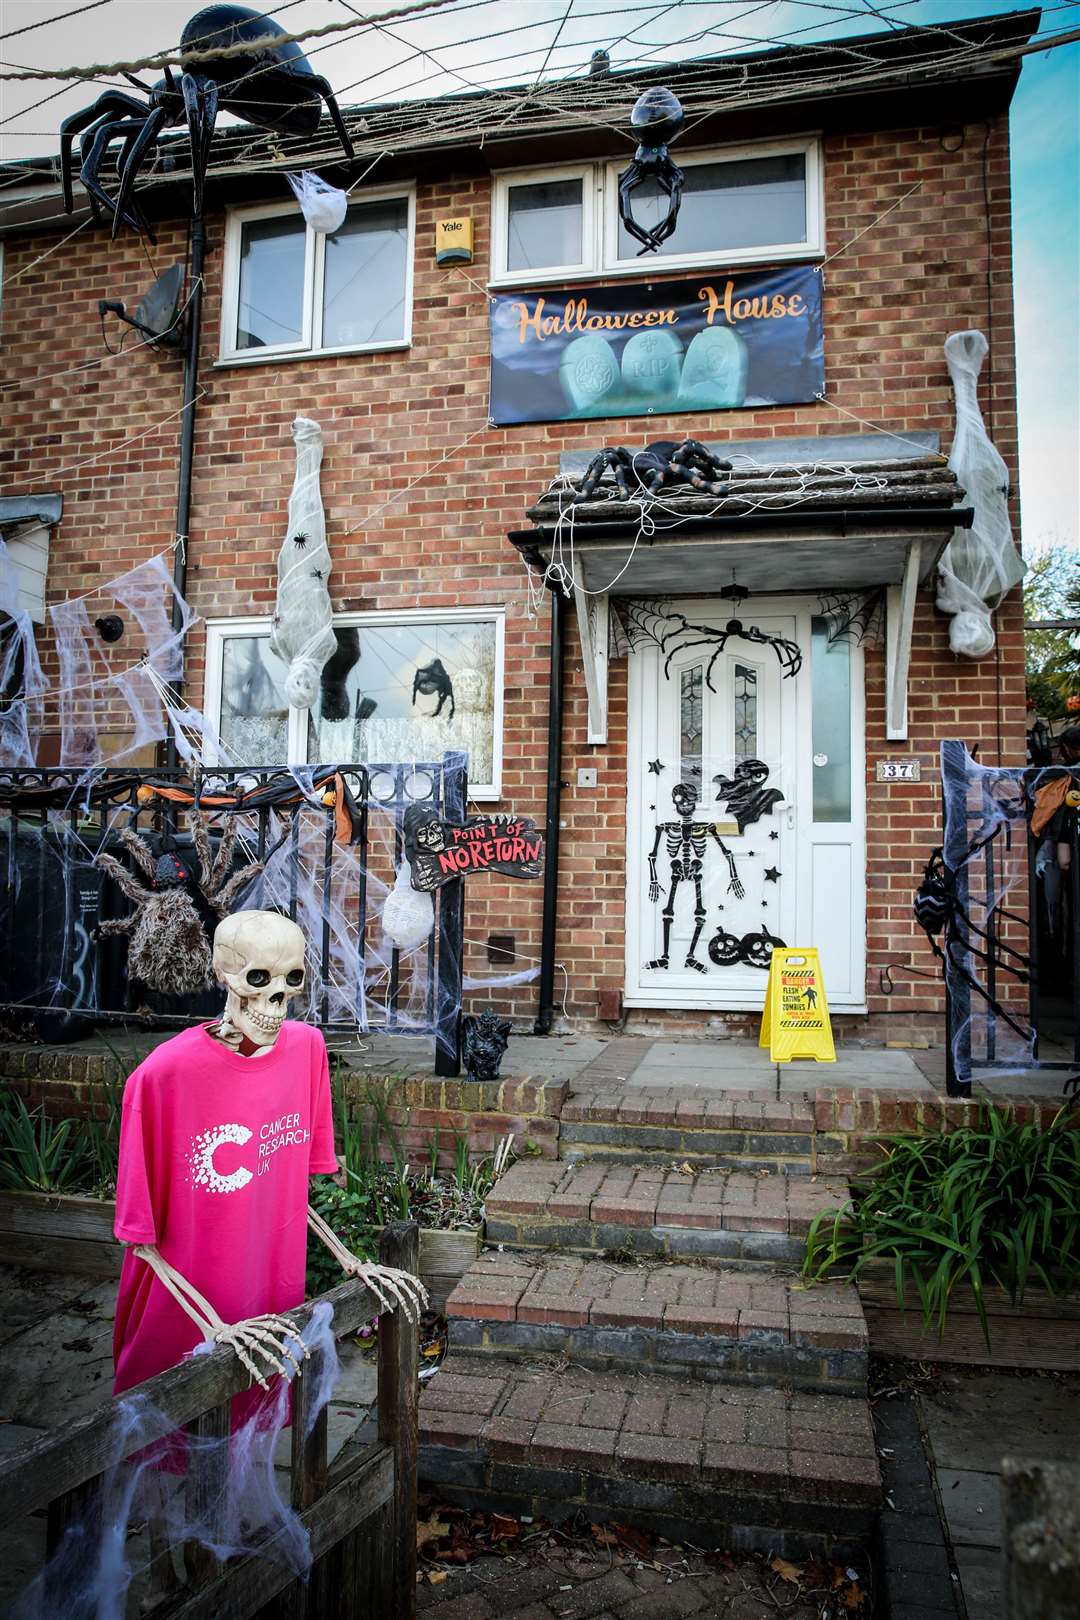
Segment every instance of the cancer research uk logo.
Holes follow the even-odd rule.
[[[291,1113],[263,1123],[259,1129],[255,1172],[243,1164],[227,1174],[219,1171],[214,1162],[217,1151],[227,1143],[245,1147],[256,1135],[249,1127],[235,1123],[221,1124],[193,1136],[188,1160],[193,1184],[213,1193],[226,1194],[237,1192],[249,1184],[255,1176],[268,1173],[273,1155],[283,1148],[303,1145],[310,1140],[310,1132],[302,1126],[300,1113]]]

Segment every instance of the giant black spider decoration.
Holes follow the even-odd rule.
[[[641,491],[655,497],[663,487],[686,484],[715,495],[724,495],[728,487],[723,475],[731,472],[731,463],[720,460],[699,441],[688,439],[681,441],[655,441],[639,451],[618,447],[606,447],[593,455],[571,500],[572,505],[589,500],[607,470],[612,471],[619,496],[628,501],[638,498]]]
[[[631,113],[631,128],[640,143],[630,164],[619,177],[619,214],[626,231],[642,244],[638,256],[648,252],[659,252],[662,243],[672,235],[676,227],[685,175],[669,156],[668,147],[681,132],[684,121],[683,108],[673,92],[664,87],[653,87],[640,96]],[[665,217],[651,230],[639,224],[632,213],[632,192],[648,180],[653,181],[659,190],[667,195],[670,202]]]
[[[73,212],[72,146],[79,135],[80,177],[97,221],[101,210],[112,217],[114,238],[122,222],[154,242],[154,234],[132,194],[142,163],[163,130],[187,122],[190,137],[195,216],[201,215],[204,183],[218,110],[231,111],[258,128],[301,137],[315,133],[325,104],[348,159],[353,160],[354,150],[328,81],[314,72],[302,50],[270,16],[238,4],[212,4],[199,11],[185,26],[180,40],[181,70],[178,80],[169,67],[152,87],[130,74],[123,75],[147,97],[145,104],[120,89],[107,89],[91,106],[67,117],[61,125],[60,164],[66,212]],[[121,142],[117,165],[119,183],[115,199],[108,194],[98,176],[109,147]],[[250,47],[236,54],[225,53],[236,46]],[[221,46],[220,58],[204,54]]]
[[[705,682],[711,692],[717,691],[710,678],[714,666],[730,639],[735,638],[757,646],[769,646],[775,651],[784,679],[796,676],[802,665],[803,656],[798,644],[789,639],[768,633],[753,625],[744,625],[740,619],[730,619],[721,627],[693,623],[684,615],[656,602],[632,602],[627,605],[627,630],[632,643],[648,640],[653,642],[664,656],[663,673],[668,678],[671,663],[677,653],[692,647],[710,646],[714,649],[705,666]]]

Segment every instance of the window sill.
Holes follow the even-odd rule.
[[[214,362],[214,369],[244,368],[253,366],[291,363],[308,360],[318,360],[340,356],[396,352],[411,349],[411,337],[384,343],[297,351],[256,351],[250,354],[222,355]]]
[[[491,292],[526,289],[535,286],[561,285],[570,282],[600,282],[634,276],[640,278],[650,271],[658,276],[679,273],[686,275],[705,272],[713,274],[742,273],[756,269],[767,270],[775,265],[796,262],[810,263],[824,258],[824,247],[800,244],[795,246],[773,249],[745,257],[731,256],[720,259],[713,255],[691,260],[677,261],[646,259],[616,266],[584,270],[551,270],[515,273],[490,277],[486,285]]]

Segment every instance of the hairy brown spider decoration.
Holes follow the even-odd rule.
[[[99,937],[131,933],[128,955],[129,974],[155,991],[185,995],[213,984],[211,949],[202,923],[186,885],[189,872],[175,852],[166,850],[157,858],[133,829],[123,828],[117,837],[151,885],[147,890],[122,863],[106,852],[98,855],[96,864],[111,876],[136,909],[127,916],[100,922],[97,930]],[[238,831],[237,821],[228,820],[215,858],[206,819],[192,812],[189,821],[199,866],[198,887],[212,909],[222,918],[239,892],[262,871],[262,863],[248,865],[230,877]]]
[[[688,484],[697,489],[716,495],[724,494],[728,487],[724,475],[731,471],[731,463],[720,460],[699,441],[687,439],[680,443],[676,441],[657,441],[638,451],[614,446],[599,450],[588,465],[570,504],[579,504],[589,499],[608,470],[612,471],[619,497],[627,501],[639,498],[641,493],[656,496],[662,488]]]

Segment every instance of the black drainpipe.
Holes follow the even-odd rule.
[[[193,218],[191,228],[191,252],[189,272],[190,303],[188,310],[187,343],[184,363],[180,450],[175,532],[176,536],[173,579],[176,590],[181,598],[186,598],[189,534],[198,378],[206,231],[204,219],[200,213]],[[166,764],[172,768],[178,760],[175,738],[170,729],[166,747]],[[183,621],[179,601],[173,601],[172,630],[179,630]],[[183,680],[170,683],[171,690],[178,694],[183,690]]]
[[[552,607],[550,645],[545,867],[543,881],[543,908],[539,1003],[534,1031],[535,1035],[550,1035],[555,1013],[554,993],[558,878],[559,837],[561,802],[561,755],[564,673],[564,640],[567,600],[561,589],[555,584],[550,590]]]

